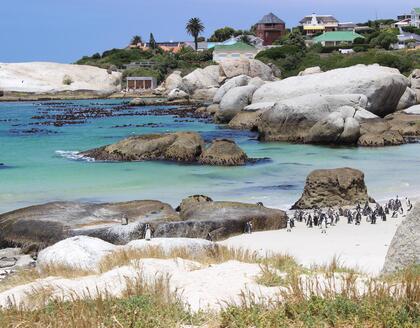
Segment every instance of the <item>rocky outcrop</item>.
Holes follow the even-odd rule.
[[[242,111],[237,114],[234,117],[229,123],[228,126],[230,129],[247,130],[251,130],[253,131],[258,129],[258,126],[261,120],[261,117],[264,112],[265,111],[259,111],[255,112],[249,111]]]
[[[1,90],[5,92],[32,93],[40,94],[45,93],[74,92],[80,91],[97,93],[98,94],[108,94],[120,91],[122,75],[118,72],[109,71],[96,67],[84,65],[63,64],[48,62],[28,62],[26,63],[0,63],[0,82]]]
[[[317,123],[327,118],[329,114],[336,111],[344,106],[348,106],[355,110],[363,112],[362,108],[366,106],[367,100],[365,96],[359,94],[331,95],[311,94],[278,102],[270,109],[264,112],[261,117],[261,121],[258,128],[260,140],[267,141],[275,141],[304,142],[311,128]],[[358,114],[364,116],[367,114]]]
[[[254,92],[262,85],[263,81],[257,78],[251,80],[249,84],[245,86],[232,88],[224,95],[220,103],[220,107],[219,111],[215,115],[216,122],[221,123],[227,123],[237,114],[250,104]]]
[[[232,78],[241,75],[246,75],[250,77],[259,77],[265,81],[271,81],[275,79],[272,68],[258,60],[252,59],[231,59],[229,60],[225,60],[220,63],[220,74],[225,76],[228,78]]]
[[[206,196],[194,196],[180,204],[180,213],[175,212],[170,205],[157,201],[135,201],[120,203],[109,203],[99,204],[68,202],[58,202],[28,207],[0,215],[0,247],[17,246],[22,246],[25,252],[35,252],[65,239],[81,236],[95,237],[112,244],[122,245],[134,240],[143,238],[146,223],[151,226],[155,238],[206,238],[210,236],[215,239],[226,238],[243,232],[246,221],[253,221],[255,230],[271,230],[285,227],[287,217],[285,212],[256,205],[230,202],[214,202]],[[81,256],[89,260],[103,253],[107,253],[113,247],[102,243],[100,248],[88,248],[84,247],[86,238],[72,240],[77,242],[79,251],[71,259],[78,260]],[[41,257],[46,264],[50,258],[56,259],[60,257],[61,252],[69,249],[68,244],[64,243],[53,252],[45,253]]]
[[[192,97],[192,99],[199,101],[211,102],[217,92],[218,88],[216,87],[209,87],[207,88],[201,89],[197,89],[193,92]]]
[[[174,89],[183,89],[181,71],[174,71],[165,79],[164,86],[166,90],[170,91]]]
[[[250,77],[246,75],[239,75],[228,80],[219,88],[215,95],[213,99],[213,103],[217,104],[220,103],[224,95],[230,90],[234,88],[244,86],[248,84],[250,80]]]
[[[273,101],[277,102],[310,94],[316,93],[326,95],[357,94],[362,94],[367,97],[368,101],[366,109],[375,114],[382,117],[395,111],[399,101],[409,85],[408,79],[401,74],[396,69],[374,65],[357,65],[352,67],[337,69],[322,73],[288,78],[280,81],[265,84],[254,93],[252,103],[265,102]],[[315,102],[313,106],[318,106]]]
[[[194,132],[175,132],[177,133],[157,134],[144,135],[129,137],[114,144],[83,152],[80,155],[102,161],[133,161],[156,160],[163,160],[183,162],[194,162],[201,153],[204,146],[204,142],[199,134]]]
[[[182,84],[184,89],[187,93],[192,94],[195,90],[200,89],[206,89],[212,87],[219,87],[219,65],[212,65],[202,69],[200,68],[195,70],[189,74],[185,76],[182,80]]]
[[[234,141],[226,139],[218,139],[213,141],[211,145],[206,149],[202,153],[199,158],[199,162],[202,164],[224,166],[231,166],[246,165],[248,158],[244,151],[238,146],[236,144]]]
[[[131,240],[142,238],[143,234],[142,228],[145,223],[172,220],[179,216],[170,205],[157,201],[146,201],[134,201],[118,203],[109,203],[97,204],[74,202],[56,202],[27,207],[0,215],[0,248],[14,246],[22,247],[25,252],[32,252],[50,245],[67,238],[79,235],[85,235],[99,238],[114,244],[124,244]],[[125,216],[128,224],[123,224],[122,220]]]
[[[210,202],[214,201],[209,197],[204,195],[192,195],[194,196],[190,196],[182,200],[181,203],[176,209],[177,212],[181,212],[181,213],[191,206],[196,204],[199,203],[206,202]]]
[[[363,203],[369,200],[363,172],[349,168],[340,168],[336,169],[331,169],[317,170],[313,171],[308,175],[302,196],[293,206],[292,209],[305,209],[341,206],[352,206],[359,202]]]
[[[298,76],[304,76],[308,75],[321,73],[323,72],[321,68],[318,66],[314,66],[316,67],[311,67],[307,68],[303,71],[299,72]]]
[[[398,271],[413,265],[420,265],[420,205],[416,204],[413,209],[401,223],[398,228],[392,240],[387,253],[383,269],[383,273],[388,274]]]
[[[417,104],[417,97],[416,92],[414,92],[411,88],[407,87],[406,90],[402,96],[397,106],[397,110],[402,110],[408,108]]]

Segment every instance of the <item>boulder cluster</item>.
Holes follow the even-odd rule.
[[[144,161],[159,160],[189,163],[196,163],[208,165],[231,166],[245,165],[249,159],[245,153],[234,141],[226,139],[216,139],[206,148],[205,143],[200,134],[193,132],[174,132],[176,133],[153,134],[134,136],[124,139],[116,143],[98,148],[85,151],[80,155],[100,161]]]
[[[261,205],[234,202],[214,201],[209,197],[196,195],[183,200],[179,207],[175,210],[168,204],[159,201],[145,200],[115,203],[107,203],[97,204],[77,202],[54,202],[20,209],[0,215],[0,248],[7,247],[21,247],[27,253],[35,253],[39,250],[65,239],[76,236],[87,236],[94,237],[113,244],[124,245],[133,240],[143,239],[146,223],[152,227],[154,238],[197,238],[219,240],[243,233],[246,222],[252,222],[254,231],[282,229],[286,226],[287,216],[283,210],[267,208]]]
[[[414,108],[420,103],[420,70],[416,70],[407,78],[396,69],[376,65],[360,65],[323,72],[319,67],[308,68],[297,76],[280,80],[272,65],[267,65],[257,60],[238,59],[224,61],[219,64],[196,70],[184,77],[178,71],[171,74],[163,84],[169,99],[177,99],[180,94],[183,98],[204,100],[212,103],[208,107],[199,108],[198,113],[204,116],[212,116],[216,123],[225,124],[234,129],[244,129],[258,131],[260,141],[284,141],[300,143],[335,145],[381,146],[405,144],[412,137],[419,137],[420,112]]]

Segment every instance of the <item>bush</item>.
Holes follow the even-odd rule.
[[[70,76],[69,75],[65,75],[63,78],[63,84],[66,85],[70,85],[74,82]]]
[[[274,60],[280,59],[281,58],[285,58],[288,56],[293,56],[301,52],[301,49],[294,45],[285,45],[278,47],[270,48],[266,50],[259,52],[256,58],[268,58]]]

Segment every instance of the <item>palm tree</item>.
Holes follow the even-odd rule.
[[[188,22],[186,26],[186,29],[187,33],[194,37],[195,48],[196,52],[198,48],[198,37],[200,33],[204,31],[205,28],[203,24],[199,18],[191,18]]]
[[[140,43],[142,43],[142,39],[139,35],[135,35],[131,40],[130,45],[136,45]]]

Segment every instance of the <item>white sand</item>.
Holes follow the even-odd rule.
[[[289,254],[295,257],[297,261],[305,266],[315,264],[320,265],[330,263],[334,256],[339,257],[341,263],[350,267],[357,268],[362,272],[373,274],[378,274],[382,268],[389,245],[403,217],[389,219],[385,222],[378,219],[377,224],[373,225],[363,220],[360,226],[348,224],[346,218],[341,218],[337,226],[329,227],[326,234],[321,234],[319,227],[309,228],[303,223],[296,222],[296,227],[289,233],[285,229],[273,231],[257,232],[250,235],[245,234],[230,238],[219,243],[228,247],[249,249],[258,252],[263,255],[273,253]]]

